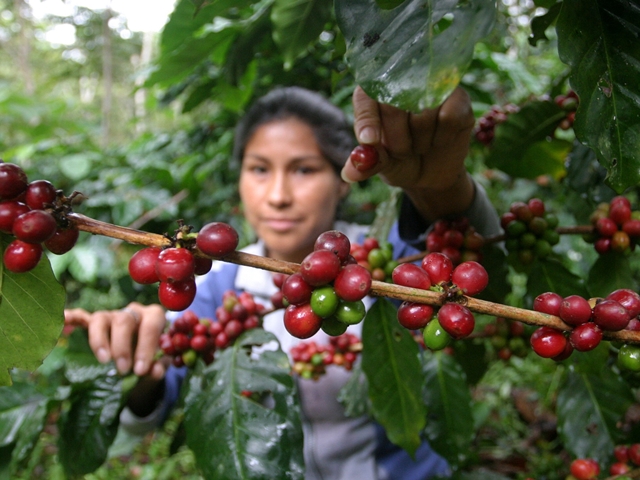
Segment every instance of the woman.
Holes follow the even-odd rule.
[[[378,174],[390,185],[401,187],[404,192],[400,216],[389,237],[397,257],[415,253],[424,243],[425,232],[435,219],[452,215],[467,215],[480,233],[489,234],[499,232],[498,218],[482,191],[467,173],[464,162],[474,121],[468,96],[459,88],[437,109],[412,114],[373,101],[358,87],[353,96],[355,133],[358,143],[375,146],[380,156],[378,165],[369,172],[359,172],[347,159],[354,145],[351,127],[342,112],[319,95],[303,89],[293,87],[276,90],[257,101],[239,124],[236,133],[234,156],[240,165],[239,190],[245,217],[256,233],[257,242],[244,250],[252,253],[298,263],[312,250],[316,239],[325,230],[339,229],[356,242],[365,231],[362,227],[335,221],[338,204],[348,193],[350,183]],[[336,396],[348,377],[349,373],[336,367],[318,381],[299,380],[305,439],[304,453],[308,479],[423,479],[449,471],[445,461],[431,451],[426,442],[418,451],[414,462],[405,452],[390,444],[379,427],[368,418],[346,418]],[[123,423],[143,428],[157,424],[177,395],[181,376],[171,368],[165,377],[165,363],[154,360],[159,336],[165,325],[165,314],[160,307],[132,304],[122,311],[89,313],[81,310],[67,311],[67,321],[85,320],[88,324],[90,344],[100,362],[115,360],[118,370],[123,373],[130,371],[144,377],[123,416]],[[197,297],[190,308],[201,316],[212,317],[224,291],[232,289],[249,291],[260,303],[267,304],[275,289],[270,272],[219,262],[199,281]],[[285,353],[298,341],[285,331],[281,310],[264,317],[264,328],[276,334]],[[320,331],[313,340],[326,343],[327,336]],[[139,339],[132,349],[133,334]]]

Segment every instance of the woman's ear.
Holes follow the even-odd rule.
[[[339,189],[338,191],[340,200],[342,200],[347,197],[347,196],[350,191],[350,184],[341,180],[340,179],[339,185]]]

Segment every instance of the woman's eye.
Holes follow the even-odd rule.
[[[316,170],[315,168],[306,166],[299,166],[296,171],[301,174],[306,175],[314,173]]]
[[[249,169],[252,173],[259,174],[263,174],[267,172],[267,170],[265,167],[261,166],[253,166]]]

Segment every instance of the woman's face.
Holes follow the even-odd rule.
[[[294,118],[270,122],[259,127],[247,143],[242,161],[239,189],[245,216],[260,239],[264,241],[268,257],[299,263],[311,251],[318,236],[325,231],[332,230],[338,203],[348,192],[348,185],[339,178],[329,161],[322,156],[310,126]]]

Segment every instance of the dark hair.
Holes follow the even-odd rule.
[[[274,90],[255,101],[237,125],[234,139],[233,158],[236,163],[241,163],[246,145],[258,127],[272,121],[296,118],[310,126],[322,154],[334,167],[337,172],[341,170],[355,144],[355,139],[352,127],[344,112],[320,94],[300,87],[282,87]]]

